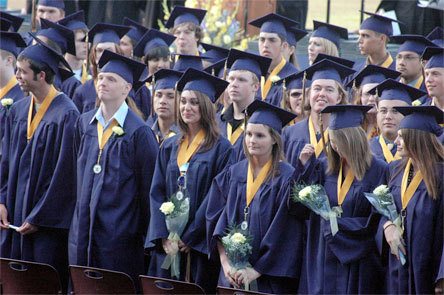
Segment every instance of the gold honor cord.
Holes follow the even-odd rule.
[[[347,174],[345,178],[344,183],[342,183],[343,169],[343,165],[341,162],[337,183],[337,184],[338,205],[341,206],[344,201],[347,194],[352,184],[355,177],[351,169],[349,167]]]
[[[419,185],[423,179],[423,177],[421,171],[417,171],[417,172],[408,186],[407,185],[409,174],[410,168],[412,164],[412,163],[411,159],[409,159],[404,170],[404,172],[401,185],[401,192],[402,210],[405,210],[409,202],[413,196]]]
[[[188,138],[187,135],[181,144],[180,144],[177,157],[177,162],[179,169],[184,164],[188,162],[197,150],[201,144],[204,140],[205,136],[205,132],[202,128],[196,135],[192,142],[189,144]]]
[[[44,99],[42,104],[38,111],[36,113],[34,117],[32,116],[33,114],[33,110],[35,101],[35,97],[33,95],[31,98],[30,105],[28,113],[27,128],[27,137],[28,141],[32,138],[36,130],[44,116],[49,107],[54,99],[58,94],[57,90],[51,85],[50,89],[47,95]]]
[[[261,90],[262,100],[265,100],[271,88],[272,84],[272,77],[277,76],[279,72],[283,69],[286,63],[286,61],[283,57],[280,62],[273,70],[266,80],[265,79],[264,77],[261,77]]]
[[[18,82],[15,76],[12,76],[10,80],[8,82],[4,87],[0,89],[0,99],[4,98],[4,97]]]
[[[233,133],[232,129],[232,125],[229,123],[227,123],[227,137],[231,144],[234,145],[244,130],[244,123],[241,124]]]
[[[272,162],[271,158],[264,166],[260,171],[256,178],[257,179],[253,179],[253,173],[252,168],[250,163],[248,166],[247,182],[246,191],[246,205],[248,208],[250,204],[258,190],[265,180],[271,168]]]
[[[310,144],[312,144],[315,148],[315,155],[317,159],[322,152],[324,147],[322,140],[322,138],[318,141],[316,137],[316,133],[314,127],[313,120],[312,122],[312,118],[310,115],[308,123],[309,127]],[[324,139],[327,144],[328,141],[328,129],[324,131]]]
[[[393,157],[393,155],[389,149],[382,135],[380,135],[379,138],[379,142],[383,152],[384,157],[387,163],[391,163],[392,161],[401,159],[397,151]]]

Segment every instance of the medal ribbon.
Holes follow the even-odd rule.
[[[85,64],[82,64],[82,68],[81,83],[84,84],[88,79],[89,81],[89,76],[88,71]]]
[[[324,147],[323,145],[322,138],[318,141],[316,137],[316,134],[314,126],[311,115],[309,118],[309,123],[308,121],[309,128],[310,144],[312,144],[315,148],[315,155],[317,159],[322,152]],[[328,129],[324,131],[324,139],[327,144],[328,141]]]
[[[409,159],[406,165],[403,176],[401,186],[401,193],[402,209],[404,210],[413,196],[414,193],[417,189],[423,178],[421,171],[417,171],[415,175],[408,186],[407,185],[410,168],[412,164],[412,162],[410,158]]]
[[[372,127],[372,129],[367,135],[367,139],[370,139],[376,136],[378,136],[378,129],[376,127]]]
[[[241,124],[233,133],[232,129],[232,125],[229,123],[227,123],[227,137],[232,145],[234,145],[244,130],[244,123]]]
[[[182,143],[180,145],[177,157],[177,162],[179,169],[183,164],[187,163],[197,150],[203,141],[205,137],[205,132],[202,128],[196,135],[191,143],[191,144],[188,145],[188,137],[186,136]]]
[[[421,84],[423,83],[424,79],[423,75],[421,75],[418,79],[414,86],[413,87],[417,89],[420,89]]]
[[[389,53],[389,56],[387,58],[380,66],[386,68],[390,68],[388,67],[392,64],[393,60],[392,56]]]
[[[15,76],[12,76],[11,78],[3,88],[0,88],[0,99],[4,98],[4,97],[18,82]]]
[[[118,125],[117,121],[114,118],[110,124],[109,124],[108,128],[104,131],[103,132],[103,127],[99,121],[97,121],[97,129],[98,139],[99,149],[102,150],[111,136],[113,132],[112,129],[113,127]]]
[[[343,167],[343,165],[341,161],[337,183],[337,188],[338,202],[339,206],[343,206],[342,205],[354,179],[354,173],[353,175],[352,169],[348,169],[348,171],[344,181],[344,183],[342,183]]]
[[[44,99],[42,104],[41,106],[33,118],[33,110],[35,101],[35,97],[33,96],[32,96],[28,113],[27,128],[27,137],[28,141],[31,139],[43,117],[54,99],[58,94],[58,92],[54,87],[52,84],[48,93]]]
[[[271,168],[272,162],[271,158],[262,168],[256,178],[257,179],[253,179],[253,173],[252,168],[250,163],[248,166],[247,182],[246,191],[246,206],[248,207],[253,199],[258,190],[265,180]]]
[[[266,80],[265,79],[264,77],[261,77],[261,90],[262,100],[265,100],[271,88],[272,84],[272,78],[273,76],[277,76],[278,74],[284,67],[286,63],[286,61],[283,57],[280,62],[272,71]]]
[[[389,149],[382,135],[380,136],[379,137],[379,142],[383,152],[384,157],[387,163],[391,163],[392,161],[401,159],[397,151],[393,157],[393,155]]]

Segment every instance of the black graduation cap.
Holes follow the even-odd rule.
[[[177,91],[183,91],[187,90],[200,92],[208,96],[208,97],[214,104],[220,96],[225,90],[229,83],[224,80],[220,79],[209,74],[203,71],[200,71],[193,68],[189,68],[181,77],[177,84]]]
[[[10,31],[11,28],[13,28],[12,25],[11,21],[8,20],[4,18],[0,18],[0,31]]]
[[[235,49],[231,49],[228,56],[227,61],[227,68],[230,68],[231,71],[238,70],[244,70],[249,71],[255,74],[260,81],[261,76],[266,76],[267,72],[272,60],[269,58],[265,57],[255,54],[242,51]]]
[[[313,62],[313,64],[318,62],[324,59],[327,59],[335,62],[350,68],[353,68],[355,62],[350,60],[334,56],[321,53],[319,53],[316,58]]]
[[[320,113],[330,113],[329,124],[329,129],[334,130],[353,127],[357,127],[362,125],[365,114],[374,106],[354,105],[332,105],[324,108]]]
[[[0,34],[0,49],[4,50],[11,53],[16,57],[18,56],[19,52],[18,48],[17,47],[25,48],[27,45],[25,41],[19,33],[13,32],[5,32],[1,31]]]
[[[205,15],[207,11],[202,9],[190,8],[182,6],[175,6],[166,24],[165,25],[166,28],[173,28],[183,23],[187,23],[189,22],[199,26],[205,16]]]
[[[369,12],[363,11],[362,10],[363,13],[368,15],[370,16],[361,23],[360,30],[369,30],[381,33],[390,36],[393,34],[392,22],[397,22],[401,24],[402,24],[402,22],[377,14]]]
[[[282,128],[288,124],[292,120],[297,117],[296,114],[290,112],[268,103],[260,100],[255,100],[246,108],[247,115],[249,116],[248,123],[255,124],[262,124],[270,127],[276,131],[281,135]]]
[[[62,19],[58,21],[59,24],[64,26],[74,31],[75,30],[88,30],[85,20],[84,12],[85,11],[81,10],[69,15]]]
[[[210,63],[214,63],[226,58],[228,58],[227,57],[229,53],[229,49],[205,43],[200,43],[205,50],[205,51],[206,52],[201,55],[207,57]]]
[[[74,32],[68,28],[64,26],[57,23],[52,22],[46,19],[41,19],[41,30],[37,32],[37,36],[44,36],[57,44],[61,48],[63,55],[67,52],[73,55],[76,55],[75,40]]]
[[[400,129],[413,129],[420,130],[432,133],[439,137],[443,132],[443,128],[439,124],[444,123],[444,112],[435,106],[406,106],[402,107],[393,107],[405,116],[400,124]]]
[[[434,43],[423,36],[419,35],[410,35],[406,34],[404,35],[390,36],[390,41],[392,41],[395,43],[401,44],[397,51],[398,53],[406,51],[411,51],[416,53],[420,56],[424,50],[427,46],[435,46],[435,44]]]
[[[320,37],[328,40],[332,42],[336,45],[337,49],[338,47],[339,49],[340,39],[343,39],[348,40],[348,30],[345,28],[338,26],[314,20],[313,22],[314,28],[314,30],[312,34],[312,37]]]
[[[129,83],[138,82],[141,75],[146,67],[145,65],[132,59],[126,57],[108,50],[105,50],[102,55],[99,61],[98,65],[101,72],[108,73],[106,72],[114,73],[120,76]]]
[[[116,44],[120,44],[120,40],[130,29],[131,27],[112,24],[102,23],[97,23],[88,33],[88,41],[94,45],[100,43],[111,42]]]
[[[24,18],[16,16],[6,12],[2,11],[0,11],[0,18],[2,18],[8,20],[11,24],[15,32],[18,32],[24,20]]]
[[[275,33],[284,37],[287,39],[287,29],[297,26],[299,23],[283,16],[273,13],[271,13],[251,21],[249,24],[254,26],[260,28],[260,32]]]
[[[363,85],[370,84],[378,84],[389,78],[394,79],[398,78],[401,74],[401,73],[391,69],[374,65],[368,65],[363,68],[360,72],[356,73],[353,78],[346,86],[349,87],[359,87]]]
[[[370,94],[378,94],[380,100],[401,100],[405,102],[410,105],[413,101],[428,94],[420,90],[392,79],[387,79],[369,91]]]
[[[307,80],[308,79],[314,81],[318,79],[331,79],[336,81],[340,83],[344,80],[344,78],[354,73],[355,70],[343,65],[328,59],[324,59],[314,64],[305,70]]]

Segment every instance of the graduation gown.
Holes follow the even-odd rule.
[[[265,101],[276,106],[281,107],[282,93],[283,90],[281,85],[273,83],[265,99],[262,99]],[[287,61],[285,65],[278,74],[279,78],[281,79],[295,73],[299,72],[296,67],[292,64],[288,62]],[[261,100],[261,88],[257,93],[257,98]]]
[[[96,110],[83,114],[79,119],[76,126],[75,146],[77,161],[77,201],[69,236],[69,264],[91,266],[124,272],[132,276],[134,281],[138,282],[137,276],[144,273],[144,249],[143,244],[149,218],[149,191],[154,170],[154,164],[158,149],[158,144],[151,130],[134,112],[129,109],[123,127],[125,134],[121,136],[112,135],[103,150],[100,162],[103,171],[97,175],[93,171],[93,167],[97,162],[99,150],[97,135],[97,120],[90,123],[95,114]]]
[[[91,79],[86,81],[83,85],[79,86],[75,92],[72,98],[74,103],[77,107],[80,113],[85,113],[96,108],[95,106],[96,102],[97,93],[96,92],[94,83],[94,79]]]
[[[248,230],[253,239],[251,243],[253,250],[249,261],[253,268],[262,275],[257,279],[258,292],[281,294],[296,293],[300,273],[302,254],[302,223],[288,213],[287,201],[290,194],[294,168],[287,163],[281,162],[279,166],[279,175],[265,181],[261,186],[250,204],[250,212],[247,219],[249,225]],[[246,159],[229,167],[214,180],[208,196],[209,202],[207,213],[207,224],[214,223],[217,211],[223,210],[218,220],[213,234],[209,238],[212,255],[219,257],[217,250],[217,241],[226,235],[227,228],[232,224],[239,225],[244,219],[244,209],[246,205],[246,191],[248,164]],[[229,282],[225,279],[222,268],[219,277],[219,285],[229,287]],[[226,199],[227,203],[225,208],[218,207],[221,199]]]
[[[33,261],[50,264],[58,270],[62,281],[67,281],[67,244],[68,232],[75,204],[75,183],[73,161],[73,139],[75,122],[79,114],[73,103],[65,94],[61,93],[54,98],[31,139],[27,142],[27,120],[29,107],[31,102],[30,98],[21,99],[11,107],[6,126],[3,142],[3,153],[0,172],[1,177],[0,202],[6,206],[10,223],[19,226],[26,222],[38,226],[38,232],[26,235],[22,235],[12,230],[0,230],[0,256],[9,258]]]
[[[372,213],[372,206],[364,196],[363,192],[372,192],[378,185],[386,183],[387,164],[373,157],[372,162],[362,181],[354,180],[348,192],[342,205],[343,212],[341,217],[337,218],[339,231],[332,237],[329,221],[326,221],[301,204],[290,201],[290,212],[299,218],[306,218],[307,241],[302,266],[302,270],[298,292],[304,294],[365,294],[382,292],[383,279],[382,268],[374,239],[379,223],[379,215]],[[329,175],[325,173],[328,162],[324,159],[310,162],[302,169],[300,165],[296,169],[302,171],[298,180],[307,183],[318,183],[323,185],[327,193],[331,207],[338,206],[337,187],[337,180],[338,174]]]
[[[61,80],[59,76],[55,76],[55,79],[54,84],[56,88],[60,89],[61,92],[65,93],[68,97],[72,99],[77,88],[82,85],[80,81],[74,76],[69,77],[62,81]]]
[[[140,111],[142,112],[145,119],[149,118],[150,114],[151,114],[152,102],[150,90],[145,86],[147,85],[143,85],[135,92],[134,99],[135,103]]]
[[[386,159],[385,159],[381,145],[379,142],[379,138],[381,135],[374,137],[369,140],[370,148],[373,154],[379,159],[383,161],[386,161]],[[396,154],[397,150],[397,146],[398,145],[394,144],[393,148],[390,150],[393,156]]]
[[[435,283],[440,279],[444,278],[442,255],[443,255],[443,242],[444,238],[443,229],[443,217],[444,213],[443,200],[444,195],[442,183],[439,184],[439,192],[437,200],[433,200],[427,191],[424,181],[422,180],[406,208],[405,227],[403,238],[406,245],[406,263],[403,267],[395,256],[390,253],[390,249],[383,232],[383,224],[388,220],[384,217],[381,219],[377,237],[377,244],[383,255],[388,261],[387,282],[387,293],[407,294],[433,294]],[[402,208],[401,199],[401,186],[404,169],[399,170],[401,160],[390,163],[390,178],[389,187],[394,198],[398,213],[400,213]],[[444,166],[441,162],[437,168],[439,173],[437,174],[442,176],[444,172]]]
[[[191,280],[201,286],[208,292],[215,292],[217,277],[219,269],[217,263],[209,261],[205,225],[205,214],[208,202],[207,193],[214,178],[227,166],[233,162],[232,148],[228,140],[220,136],[212,148],[206,151],[197,151],[190,160],[187,175],[187,189],[185,195],[190,198],[190,209],[188,222],[181,237],[182,241],[191,248]],[[158,155],[150,194],[151,216],[145,247],[152,249],[151,258],[148,274],[154,276],[170,278],[170,270],[163,270],[161,266],[166,256],[162,246],[162,238],[166,239],[169,233],[166,227],[165,216],[159,209],[162,203],[166,201],[178,190],[177,181],[180,174],[177,162],[180,134],[165,140],[161,146]],[[187,258],[187,254],[181,254],[181,280],[184,280],[186,271],[185,266]]]
[[[223,114],[218,114],[217,119],[221,134],[223,136],[228,139],[227,132],[227,124],[229,124],[227,120],[226,121],[227,115],[232,118],[233,108],[232,103]],[[242,133],[236,141],[232,146],[234,155],[235,162],[238,162],[246,158],[243,147],[244,136],[244,132],[242,132]],[[228,112],[232,112],[230,114],[226,113]],[[241,128],[240,126],[237,128]]]

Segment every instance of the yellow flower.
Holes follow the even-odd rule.
[[[160,210],[163,214],[168,215],[172,213],[174,211],[175,207],[174,203],[172,202],[165,202],[161,204]]]
[[[312,188],[309,186],[308,186],[304,188],[300,191],[299,190],[298,196],[302,199],[307,199],[310,195],[312,192]]]
[[[270,81],[274,83],[280,80],[280,77],[277,75],[272,76],[270,79],[272,80]]]
[[[114,133],[119,136],[121,136],[126,133],[124,131],[120,126],[115,126],[113,127],[112,128],[113,133]]]
[[[388,186],[386,185],[379,185],[381,186],[376,187],[373,192],[374,194],[379,196],[387,194],[389,191]]]
[[[230,237],[232,238],[230,238],[233,243],[237,244],[241,244],[245,242],[246,240],[245,236],[243,234],[239,233],[235,233]]]
[[[420,100],[416,99],[418,100],[416,100],[412,102],[412,106],[420,106],[422,104]]]
[[[231,44],[232,40],[232,39],[229,35],[225,35],[224,34],[223,39],[224,44],[228,44],[227,45]]]
[[[219,28],[223,26],[224,24],[220,21],[216,21],[215,24],[216,27]]]
[[[211,44],[212,41],[210,37],[209,36],[205,36],[202,40],[203,43]]]
[[[7,107],[13,104],[13,102],[14,102],[12,98],[4,98],[2,99],[1,100],[1,104],[3,107]]]
[[[248,39],[242,39],[241,44],[240,42],[240,46],[241,50],[245,50],[248,49]]]

